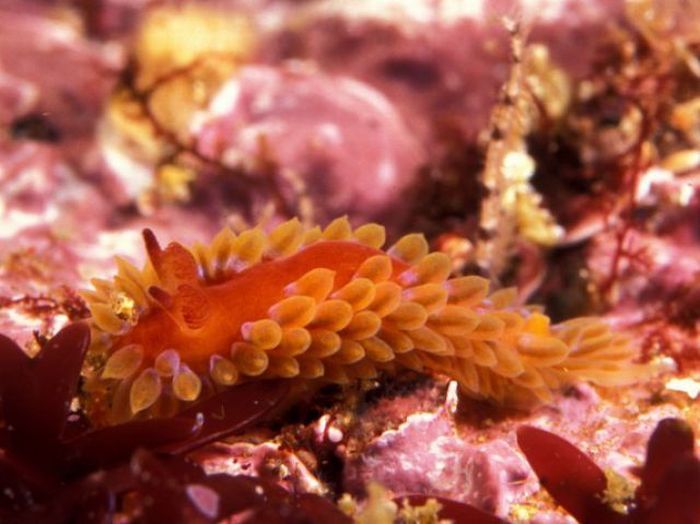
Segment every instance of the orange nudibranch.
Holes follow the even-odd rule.
[[[217,390],[246,380],[276,377],[325,380],[341,384],[405,368],[443,374],[457,381],[464,392],[501,401],[522,395],[547,400],[551,391],[573,380],[588,380],[604,386],[631,382],[645,373],[643,366],[631,364],[636,354],[627,337],[613,332],[597,318],[581,318],[554,325],[537,308],[514,306],[515,290],[503,289],[490,294],[488,280],[475,276],[450,277],[452,262],[446,254],[429,251],[427,240],[420,234],[405,235],[387,251],[381,249],[385,239],[384,228],[370,223],[353,230],[346,218],[338,218],[325,228],[306,229],[294,218],[266,234],[258,227],[237,235],[225,227],[210,244],[188,248],[174,242],[163,249],[150,231],[143,232],[149,261],[141,271],[122,258],[117,258],[118,274],[112,281],[93,280],[94,290],[83,293],[92,311],[93,341],[86,364],[86,395],[101,399],[111,421],[165,413]]]

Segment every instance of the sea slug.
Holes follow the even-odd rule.
[[[283,223],[267,235],[258,227],[236,235],[227,227],[208,245],[184,246],[174,241],[163,250],[151,230],[143,233],[149,261],[141,271],[122,258],[117,258],[118,273],[112,281],[93,279],[94,290],[83,292],[92,312],[93,341],[86,362],[84,390],[93,394],[92,413],[99,412],[110,421],[172,413],[178,406],[245,380],[279,377],[346,383],[404,369],[441,373],[457,381],[464,392],[501,401],[524,396],[548,400],[552,390],[571,380],[589,380],[600,385],[615,385],[637,380],[645,368],[632,362],[637,353],[626,336],[613,332],[597,318],[579,318],[555,325],[537,308],[514,306],[515,290],[503,289],[490,293],[488,280],[477,276],[450,277],[451,261],[447,254],[431,252],[422,234],[407,234],[386,251],[384,227],[369,223],[353,230],[345,217],[331,222],[325,229],[305,227],[296,219]]]

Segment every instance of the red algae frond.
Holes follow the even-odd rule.
[[[264,378],[318,379],[341,384],[406,369],[442,373],[457,381],[465,393],[505,402],[531,396],[548,401],[552,390],[579,378],[605,386],[637,381],[647,370],[631,363],[637,354],[626,337],[616,334],[597,318],[580,318],[550,327],[549,319],[535,308],[513,306],[515,290],[505,289],[490,293],[488,280],[476,276],[450,277],[452,262],[444,253],[430,253],[423,235],[409,234],[384,251],[384,228],[372,223],[353,230],[346,218],[339,218],[324,229],[306,229],[295,219],[282,224],[268,234],[257,228],[236,235],[226,228],[208,246],[198,245],[190,249],[174,242],[163,249],[150,231],[143,232],[149,260],[143,271],[118,258],[119,273],[112,282],[94,280],[95,290],[83,293],[92,310],[93,342],[88,359],[86,390],[104,392],[108,421],[172,412],[180,402],[189,402],[242,381]]]

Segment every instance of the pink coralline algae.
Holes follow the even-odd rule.
[[[397,430],[389,430],[374,440],[358,454],[348,457],[344,473],[346,488],[353,492],[362,493],[367,482],[374,480],[389,488],[399,497],[405,493],[423,493],[445,497],[470,504],[487,512],[505,516],[514,497],[521,497],[535,488],[527,465],[508,442],[496,440],[483,444],[470,444],[460,438],[448,416],[443,412],[411,415]]]
[[[63,156],[60,149],[53,145],[37,141],[21,140],[9,140],[0,136],[0,214],[3,226],[0,230],[0,240],[11,238],[29,230],[43,227],[51,223],[56,230],[64,229],[69,230],[74,228],[79,217],[88,215],[96,222],[102,219],[104,206],[95,207],[95,203],[102,203],[103,197],[97,189],[81,180],[71,165]]]
[[[370,1],[357,2],[351,7],[340,2],[310,8],[302,23],[281,29],[264,49],[273,59],[286,58],[304,59],[318,63],[326,70],[359,78],[386,94],[418,135],[432,145],[439,145],[440,129],[454,126],[472,138],[487,125],[490,111],[496,101],[498,90],[507,77],[508,41],[502,27],[502,17],[521,13],[531,29],[531,42],[547,44],[557,63],[562,64],[572,76],[584,76],[595,60],[592,43],[602,36],[605,22],[621,18],[623,8],[621,0],[598,0],[584,4],[575,1],[517,0],[461,2],[418,0],[410,2]]]
[[[250,163],[263,153],[282,168],[279,183],[285,193],[299,192],[308,195],[316,209],[323,209],[323,215],[314,216],[314,220],[323,222],[339,213],[348,213],[354,221],[377,220],[398,224],[405,220],[409,207],[395,204],[408,201],[410,188],[414,186],[417,170],[426,159],[422,147],[406,126],[390,102],[378,91],[366,84],[346,77],[327,75],[301,67],[274,68],[261,66],[245,66],[224,85],[194,129],[198,149],[211,158],[218,158],[225,164]]]
[[[85,40],[78,27],[64,23],[48,7],[37,2],[23,2],[20,6],[6,1],[0,8],[0,62],[2,66],[0,85],[5,81],[10,87],[10,100],[14,100],[11,118],[26,117],[29,112],[47,118],[49,124],[59,129],[63,139],[71,141],[84,139],[92,133],[104,99],[110,91],[120,65],[119,54],[105,46]]]

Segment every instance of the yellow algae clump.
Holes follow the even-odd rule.
[[[196,115],[210,104],[225,83],[251,55],[255,47],[255,31],[250,21],[244,15],[198,6],[166,7],[150,10],[136,36],[127,70],[110,98],[100,136],[105,156],[116,172],[128,172],[129,191],[136,199],[142,211],[148,211],[157,203],[188,200],[189,186],[198,161],[204,160],[193,146],[191,137]]]
[[[138,63],[137,88],[146,89],[166,75],[189,66],[200,60],[222,57],[234,62],[243,60],[249,56],[254,45],[254,32],[250,22],[246,17],[194,5],[179,7],[168,7],[152,10],[143,22],[134,47],[134,54]]]

